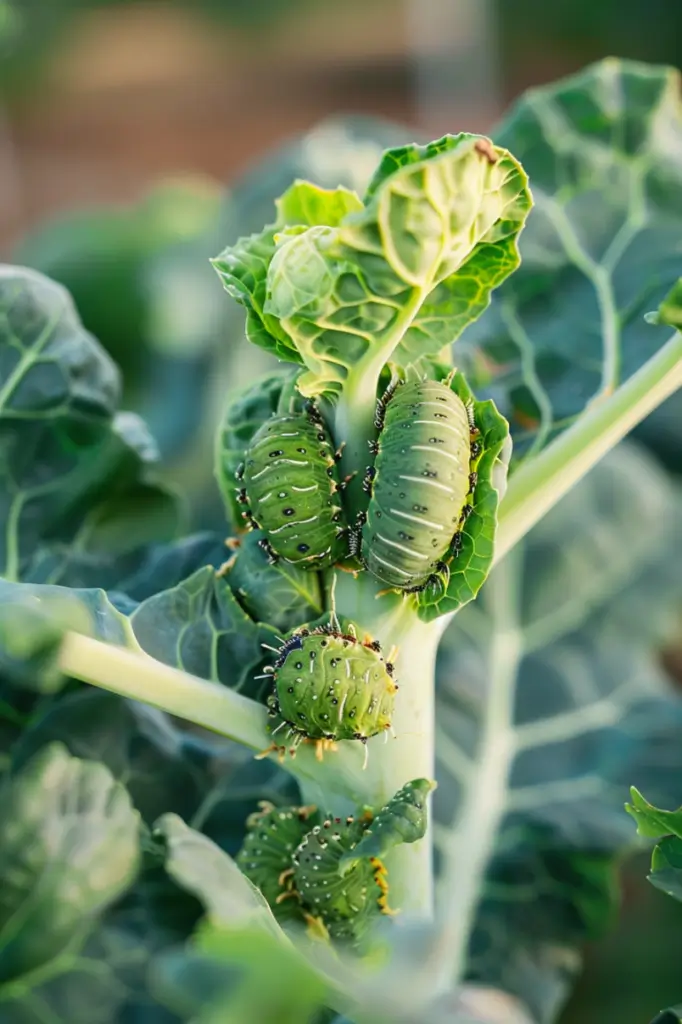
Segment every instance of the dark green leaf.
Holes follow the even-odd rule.
[[[651,1021],[651,1024],[679,1024],[682,1019],[682,1005],[680,1007],[662,1011]]]
[[[2,799],[3,812],[0,822],[0,999],[23,995],[25,984],[21,977],[58,958],[83,939],[98,915],[131,884],[137,868],[139,819],[123,786],[116,782],[104,766],[72,758],[60,745],[54,744],[33,759],[18,775],[5,781]]]
[[[222,682],[234,689],[249,693],[254,691],[253,674],[263,658],[263,643],[276,644],[275,634],[271,627],[254,622],[244,611],[226,582],[210,567],[204,567],[175,587],[154,596],[141,603],[133,613],[130,620],[135,637],[143,649],[158,660],[203,678]]]
[[[113,694],[89,688],[64,696],[33,721],[13,751],[13,764],[20,767],[44,746],[57,740],[63,742],[74,756],[85,759],[100,760],[115,777],[125,784],[133,802],[145,821],[151,823],[163,813],[173,811],[188,818],[196,812],[215,784],[215,776],[220,766],[227,773],[230,764],[221,765],[216,751],[176,729],[158,712],[146,706],[127,701]]]
[[[612,393],[661,347],[670,330],[648,325],[643,316],[662,301],[679,277],[679,240],[682,229],[682,124],[677,71],[609,58],[570,78],[533,90],[521,99],[495,134],[495,142],[512,150],[529,175],[535,204],[520,242],[522,266],[496,294],[490,309],[461,341],[459,359],[477,393],[490,395],[511,424],[517,459],[535,454],[579,417],[589,404]]]
[[[157,458],[155,445],[142,422],[132,414],[115,414],[119,387],[118,374],[106,354],[80,324],[69,296],[62,288],[38,274],[21,268],[0,268],[0,440],[2,444],[0,520],[6,524],[0,544],[0,570],[7,579],[29,578],[49,582],[66,581],[70,559],[81,561],[86,557],[114,559],[149,542],[173,537],[179,522],[174,498],[147,478],[149,465]]]
[[[246,534],[223,576],[237,599],[254,621],[268,623],[279,631],[286,632],[321,616],[324,608],[322,578],[320,574],[297,568],[281,559],[272,565],[267,554],[258,544],[264,535],[260,531],[254,530]]]
[[[655,887],[682,902],[682,840],[675,836],[668,836],[661,840],[657,845],[652,855],[651,870],[649,879]]]

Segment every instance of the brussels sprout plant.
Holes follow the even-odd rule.
[[[523,98],[492,139],[466,133],[386,150],[364,194],[296,179],[276,201],[270,224],[230,245],[212,261],[229,300],[244,307],[247,340],[272,356],[272,371],[228,398],[214,441],[215,476],[226,507],[224,532],[187,536],[177,496],[155,478],[156,445],[140,418],[118,410],[119,376],[61,287],[34,271],[6,266],[0,276],[0,518],[0,717],[7,751],[0,856],[0,998],[13,1022],[94,1021],[479,1022],[556,1021],[584,939],[600,932],[614,905],[614,865],[628,841],[624,776],[641,768],[657,800],[675,796],[678,762],[650,767],[649,747],[676,744],[682,716],[652,653],[682,592],[677,552],[678,494],[645,455],[613,447],[682,384],[682,265],[679,254],[682,134],[677,76],[669,70],[609,61]]]

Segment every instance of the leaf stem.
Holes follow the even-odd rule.
[[[127,698],[139,701],[234,740],[260,753],[270,747],[272,740],[267,728],[268,714],[263,706],[223,685],[204,680],[162,663],[144,654],[140,654],[72,632],[67,632],[60,648],[59,667],[65,674]],[[333,811],[340,800],[356,805],[366,801],[367,777],[362,770],[363,756],[357,744],[345,743],[321,763],[316,760],[313,746],[302,745],[295,758],[285,757],[282,766],[303,781],[321,786],[328,797],[327,809]]]
[[[496,563],[585,475],[594,467],[599,460],[655,408],[682,386],[682,334],[676,332],[645,364],[611,395],[595,401],[573,426],[568,429],[537,456],[523,465],[511,478],[500,509],[495,558]]]

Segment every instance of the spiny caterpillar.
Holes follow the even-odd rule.
[[[336,468],[336,454],[319,411],[309,402],[305,412],[273,416],[262,425],[252,438],[243,462],[237,469],[236,478],[242,485],[238,490],[238,500],[248,506],[242,515],[250,526],[259,528],[266,534],[262,544],[274,561],[278,557],[304,568],[316,570],[330,567],[345,555],[347,530],[342,523],[342,506],[335,497],[341,489]]]
[[[242,847],[237,856],[236,861],[243,873],[260,889],[279,920],[290,919],[301,916],[296,893],[293,888],[293,858],[295,851],[315,821],[315,807],[276,807],[266,801],[261,801],[258,811],[249,816],[246,822],[247,833]]]
[[[268,702],[271,715],[282,719],[273,734],[286,725],[292,738],[292,754],[303,739],[315,740],[318,754],[338,740],[359,740],[366,744],[367,739],[390,728],[397,685],[393,678],[392,654],[384,661],[379,642],[368,637],[359,642],[354,625],[349,623],[346,632],[342,632],[336,616],[332,615],[330,623],[313,629],[299,628],[287,637],[278,650],[271,649],[278,655],[273,667],[266,668],[265,673],[272,676],[275,688]]]
[[[426,778],[407,782],[377,814],[367,807],[359,815],[345,818],[328,816],[323,820],[313,807],[276,807],[262,802],[259,811],[247,818],[247,835],[236,861],[247,876],[261,891],[281,921],[306,920],[314,935],[361,945],[376,915],[393,913],[389,906],[388,873],[382,858],[398,845],[417,841],[425,835],[427,824],[427,796],[435,784]]]
[[[375,577],[398,590],[416,592],[440,581],[446,586],[449,578],[448,560],[459,552],[461,545],[460,528],[472,510],[471,500],[476,481],[475,464],[482,451],[471,410],[445,383],[425,380],[405,383],[394,382],[378,404],[376,422],[380,437],[373,445],[375,465],[367,470],[364,487],[371,495],[368,509],[357,524],[362,527],[362,561]],[[359,540],[356,534],[352,547],[357,551]]]
[[[355,850],[361,841],[373,817],[368,814],[360,818],[331,818],[316,826],[304,838],[294,853],[294,884],[310,919],[320,919],[330,939],[357,944],[368,930],[372,920],[378,913],[393,914],[388,904],[388,888],[387,871],[382,861],[376,857],[358,858],[346,872],[340,870],[343,856]]]

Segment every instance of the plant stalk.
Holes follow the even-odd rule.
[[[657,353],[610,396],[598,399],[576,422],[537,456],[524,465],[511,477],[506,494],[501,504],[494,561],[499,562],[597,462],[651,412],[682,386],[682,334],[676,332]]]
[[[337,609],[339,614],[347,617],[381,643],[385,658],[393,645],[399,649],[395,664],[398,685],[392,731],[368,741],[368,763],[364,779],[365,802],[375,807],[385,804],[403,784],[417,778],[435,779],[435,662],[441,630],[439,622],[425,624],[416,616],[411,599],[393,595],[377,599],[377,586],[367,575],[355,580],[346,573],[339,573],[337,581]],[[401,846],[390,854],[391,905],[417,917],[430,917],[433,912],[433,855],[432,830],[430,825],[426,837],[417,843]]]

